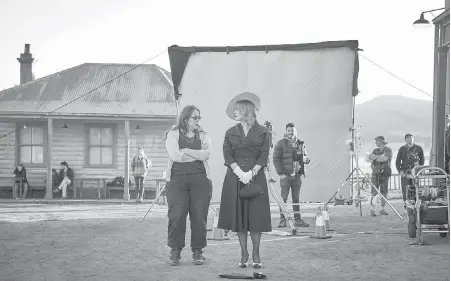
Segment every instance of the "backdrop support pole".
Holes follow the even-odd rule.
[[[357,197],[358,197],[357,201],[359,205],[360,212],[360,216],[362,216],[362,208],[360,190],[360,179],[359,172],[361,171],[359,165],[359,153],[358,153],[360,149],[359,138],[359,133],[354,133],[355,130],[359,130],[357,129],[356,129],[354,123],[352,128],[354,136],[353,143],[354,141],[354,147],[356,163],[356,167],[357,187]]]
[[[181,115],[180,114],[180,108],[179,99],[181,95],[180,94],[176,94],[175,97],[176,108],[177,112],[177,116]]]
[[[351,155],[351,169],[352,173],[350,185],[350,193],[351,201],[354,197],[354,192],[353,188],[354,180],[354,172],[353,174],[354,168],[354,155]],[[353,97],[352,100],[352,126],[356,125],[355,124],[355,97]],[[353,142],[354,140],[354,130],[352,130],[352,133],[351,138]]]

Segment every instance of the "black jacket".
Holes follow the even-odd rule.
[[[69,185],[73,185],[74,181],[74,173],[72,169],[68,167],[67,170],[66,176],[71,180],[71,184]],[[59,182],[63,182],[62,181],[64,178],[64,169],[61,169],[59,173]]]
[[[19,169],[17,168],[16,167],[13,173],[15,176],[17,181],[17,178],[22,178],[22,181],[25,182],[27,181],[26,169],[23,167],[21,171],[17,170]]]
[[[398,171],[399,172],[408,170],[413,168],[416,161],[420,164],[418,165],[424,165],[424,153],[422,147],[418,145],[414,144],[411,148],[406,145],[402,146],[398,151],[398,153],[396,159],[396,167]]]
[[[297,161],[300,166],[299,175],[305,175],[304,160],[303,161],[304,156],[307,156],[305,149],[305,145],[304,141],[300,140],[296,140],[297,147],[295,150],[286,137],[276,143],[273,154],[273,163],[275,168],[278,175],[289,175],[293,173],[293,161]]]

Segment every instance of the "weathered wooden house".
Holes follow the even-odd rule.
[[[164,133],[175,121],[177,110],[170,73],[155,65],[139,65],[87,63],[32,81],[32,65],[33,59],[27,43],[24,54],[18,59],[21,65],[21,85],[0,92],[0,186],[10,186],[12,182],[12,173],[16,165],[23,163],[26,168],[30,185],[33,191],[29,191],[28,196],[52,198],[51,185],[52,169],[59,171],[61,162],[66,161],[75,172],[75,187],[77,198],[99,198],[105,198],[105,183],[119,176],[132,178],[129,165],[139,146],[143,148],[153,163],[145,183],[146,191],[155,190],[156,180],[161,178],[168,159],[164,144]],[[124,190],[112,190],[110,196],[126,199],[135,192],[132,186],[128,194],[129,182],[125,181]],[[11,192],[2,192],[3,197],[11,198]],[[73,198],[73,189],[68,194],[69,198]]]

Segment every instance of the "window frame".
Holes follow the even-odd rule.
[[[42,143],[43,151],[43,163],[23,163],[26,167],[26,168],[30,167],[37,168],[43,168],[47,167],[48,141],[48,135],[47,131],[48,129],[46,125],[47,124],[39,123],[26,123],[22,122],[20,123],[16,123],[16,147],[15,151],[16,159],[16,166],[22,163],[20,160],[21,158],[20,150],[21,146],[20,131],[23,127],[24,125],[28,128],[41,128],[43,131],[43,145]],[[34,145],[32,144],[31,146],[40,146],[38,145]],[[25,146],[29,146],[31,145],[23,145]]]
[[[111,123],[85,123],[84,146],[85,151],[84,156],[84,166],[88,168],[117,168],[117,124]],[[89,160],[90,158],[90,154],[89,149],[91,146],[89,142],[89,135],[90,129],[101,129],[104,128],[111,128],[113,131],[112,138],[112,164],[90,164]]]

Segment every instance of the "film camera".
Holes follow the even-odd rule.
[[[265,120],[264,125],[268,130],[271,135],[269,142],[270,142],[270,147],[273,147],[272,139],[274,138],[275,134],[273,131],[273,126],[271,122],[270,121],[266,121]]]
[[[273,126],[271,122],[269,121],[265,121],[264,125],[270,132],[271,134],[273,130]]]

